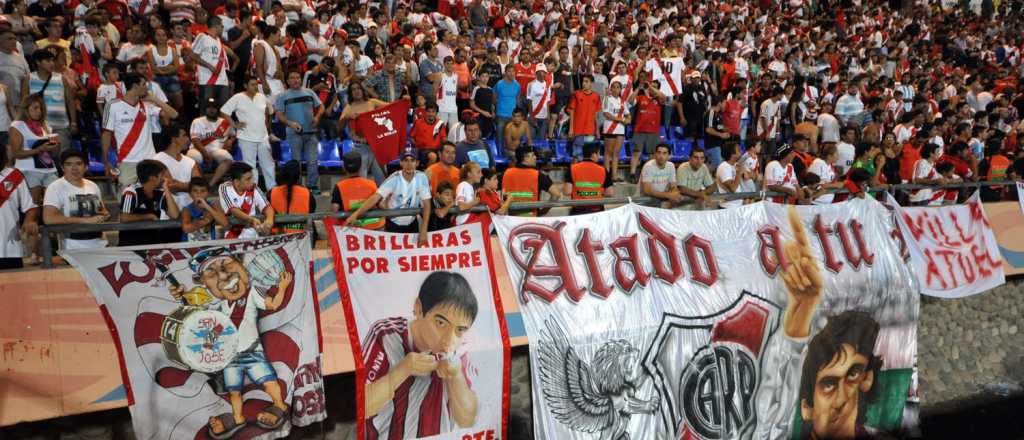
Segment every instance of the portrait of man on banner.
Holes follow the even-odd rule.
[[[403,435],[420,437],[450,432],[453,424],[465,428],[474,426],[479,400],[471,387],[478,374],[467,355],[458,351],[462,338],[470,331],[478,311],[477,301],[466,279],[457,273],[438,271],[426,276],[413,306],[411,320],[401,317],[385,318],[374,323],[367,338],[363,343],[364,361],[368,368],[365,399],[366,411],[364,416],[372,426],[370,431],[379,438],[390,437],[392,429],[402,430]]]
[[[356,365],[357,439],[505,439],[508,413],[510,349],[483,226],[479,224],[466,224],[428,234],[425,246],[419,244],[415,234],[400,234],[342,227],[341,223],[329,218],[328,227],[341,296]]]

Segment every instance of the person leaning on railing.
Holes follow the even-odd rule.
[[[100,188],[90,180],[83,179],[88,162],[84,152],[76,149],[67,149],[60,155],[60,165],[64,176],[57,179],[48,186],[45,192],[43,204],[43,218],[46,225],[75,224],[97,224],[109,220],[110,214],[102,202]],[[102,232],[92,232],[70,233],[61,242],[61,248],[66,250],[96,248],[108,246]]]
[[[343,165],[347,175],[336,184],[332,191],[331,200],[331,213],[340,211],[352,213],[362,207],[377,191],[378,187],[375,181],[359,174],[362,163],[362,157],[359,152],[353,150],[343,155]],[[375,230],[383,229],[385,225],[384,217],[369,217],[353,221],[352,226]],[[376,203],[370,204],[366,209],[372,209],[376,207]]]

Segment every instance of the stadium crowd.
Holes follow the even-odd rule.
[[[331,211],[351,211],[345,224],[420,234],[487,216],[459,212],[483,203],[493,212],[507,212],[512,201],[610,197],[617,181],[637,183],[637,194],[663,199],[663,206],[696,209],[731,208],[752,199],[716,200],[710,194],[767,191],[782,193],[778,203],[831,203],[849,196],[824,193],[831,188],[847,188],[854,196],[895,183],[941,184],[955,181],[1018,179],[1024,174],[1022,64],[1022,7],[1019,1],[842,0],[588,1],[470,0],[402,1],[277,0],[267,4],[243,0],[11,0],[4,3],[0,26],[0,157],[0,268],[38,263],[39,224],[123,222],[181,219],[182,228],[119,233],[118,245],[255,236],[303,229],[305,224],[275,225],[274,215],[316,212],[316,195],[329,193]],[[398,100],[410,101],[408,141],[393,164],[381,164],[354,120]],[[959,191],[923,189],[898,195],[904,203],[931,205],[956,202]],[[102,232],[61,236],[61,248],[106,246]],[[332,156],[346,176],[330,188],[320,188],[320,173]],[[422,208],[420,216],[366,218],[372,208]],[[98,182],[117,183],[119,213],[107,211]],[[983,187],[985,200],[1017,198],[1012,187]],[[572,214],[599,211],[601,207],[574,207]],[[551,179],[554,169],[564,169],[565,179]]]

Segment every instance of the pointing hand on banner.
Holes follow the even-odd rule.
[[[793,338],[800,338],[808,336],[812,317],[822,295],[823,289],[823,281],[820,266],[811,248],[810,243],[803,225],[794,207],[790,206],[788,210],[789,221],[795,240],[785,242],[782,247],[786,263],[783,267],[782,278],[786,286],[789,298],[783,324],[784,330],[787,336]]]

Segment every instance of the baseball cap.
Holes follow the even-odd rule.
[[[413,147],[406,147],[400,152],[399,159],[403,159],[407,157],[418,158],[418,154],[416,149]]]
[[[775,156],[776,159],[780,159],[783,158],[790,153],[794,151],[793,146],[783,143],[785,144],[780,144],[776,151]]]

